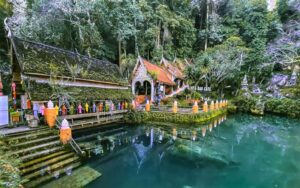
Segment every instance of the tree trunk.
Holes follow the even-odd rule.
[[[119,69],[121,65],[121,52],[122,54],[121,50],[122,52],[121,40],[118,40],[118,51],[119,55],[118,53],[119,57]]]
[[[207,49],[208,43],[208,30],[209,24],[208,23],[209,9],[209,0],[206,0],[206,31],[205,38],[204,51],[208,50]]]
[[[159,29],[157,34],[156,45],[157,49],[161,48],[160,47],[160,39],[161,41],[160,36],[161,32],[160,34],[161,28],[161,21],[159,21],[158,25],[158,29]]]

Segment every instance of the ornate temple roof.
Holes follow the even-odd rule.
[[[184,74],[183,73],[180,69],[181,68],[177,67],[178,65],[174,63],[175,64],[171,64],[167,59],[163,58],[162,57],[161,64],[164,68],[167,71],[171,74],[176,78],[180,78],[182,79],[184,78]]]
[[[140,58],[142,62],[145,66],[148,72],[155,72],[157,74],[157,78],[156,79],[161,82],[168,85],[175,85],[175,84],[172,80],[172,75],[167,71],[162,68],[161,67],[151,63],[146,60],[142,58]]]

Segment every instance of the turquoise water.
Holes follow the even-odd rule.
[[[300,187],[300,121],[296,120],[274,116],[257,117],[243,114],[220,118],[205,125],[176,126],[167,124],[161,125],[141,125],[134,127],[126,128],[126,133],[112,138],[113,144],[109,146],[110,153],[104,157],[95,157],[88,165],[102,173],[102,177],[91,183],[86,187],[93,188],[99,187],[106,188],[199,188],[203,187],[216,188],[247,188],[258,187],[264,188],[269,187],[296,188]]]

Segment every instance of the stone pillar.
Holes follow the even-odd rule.
[[[152,79],[151,84],[151,99],[152,103],[154,99],[154,92],[155,94],[154,86],[154,82]]]
[[[135,97],[135,83],[137,82],[132,82],[132,93]]]

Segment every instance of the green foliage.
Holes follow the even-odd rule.
[[[208,48],[206,52],[200,53],[196,60],[195,59],[196,63],[191,66],[187,68],[186,74],[188,79],[193,83],[191,84],[196,86],[201,85],[207,85],[212,87],[212,90],[217,90],[223,88],[225,84],[229,83],[233,84],[232,79],[239,75],[239,72],[244,62],[245,57],[247,56],[248,50],[245,46],[244,42],[238,37],[229,37],[223,44],[217,45],[212,48]]]
[[[299,118],[300,116],[300,100],[286,99],[269,99],[271,100],[267,100],[265,104],[265,108],[266,112],[274,113],[283,115],[287,115],[287,116]]]
[[[248,97],[241,95],[233,99],[232,104],[236,106],[239,111],[246,112],[250,112],[250,109],[254,107],[255,107],[257,99],[253,97]]]
[[[278,13],[280,16],[280,18],[282,22],[286,22],[289,18],[294,17],[296,13],[297,12],[293,10],[288,4],[288,0],[279,0],[278,3]]]
[[[290,87],[286,87],[281,89],[280,91],[282,94],[283,95],[289,97],[287,98],[298,99],[300,98],[300,84],[296,85],[298,86]]]
[[[21,185],[21,179],[19,171],[17,167],[17,166],[20,162],[18,159],[10,155],[12,154],[6,150],[8,150],[7,145],[3,142],[2,137],[0,134],[0,187],[8,188],[11,187],[20,187]]]
[[[276,99],[268,98],[262,99],[260,100],[259,98],[255,97],[238,96],[231,102],[235,105],[236,105],[239,111],[248,112],[255,110],[258,110],[267,112],[272,113],[289,116],[291,117],[295,117],[299,118],[300,116],[300,101],[297,99],[286,99],[288,98],[282,99]]]

